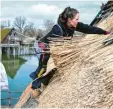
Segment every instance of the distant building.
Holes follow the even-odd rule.
[[[1,37],[0,42],[3,44],[21,44],[22,42],[22,37],[18,36],[15,29],[13,27],[12,29],[8,28],[4,28],[2,29],[1,30]]]

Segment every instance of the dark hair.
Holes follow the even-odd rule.
[[[58,23],[67,23],[68,18],[69,18],[73,19],[76,14],[80,12],[79,11],[73,8],[68,7],[66,8],[65,8],[63,12],[60,14],[58,19]]]

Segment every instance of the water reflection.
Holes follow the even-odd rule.
[[[38,64],[38,58],[32,55],[31,56],[25,55],[27,56],[21,56],[17,57],[16,55],[16,57],[10,56],[10,58],[5,55],[3,55],[2,60],[2,61],[4,65],[8,76],[9,90],[12,91],[24,91],[28,84],[32,81],[30,77],[29,78],[29,74],[35,70],[37,68]],[[11,97],[13,98],[17,98],[21,96],[22,93],[11,93]],[[8,98],[8,94],[4,92],[1,93],[1,98]],[[8,105],[7,102],[8,104],[8,100],[3,100],[2,102],[1,100],[1,105]],[[17,103],[18,100],[11,100],[11,104],[13,105]]]
[[[5,53],[2,58],[2,63],[3,63],[6,70],[8,76],[13,79],[16,75],[17,71],[21,66],[21,65],[25,63],[26,60],[23,59],[18,57],[19,56],[13,57],[15,56],[10,56],[10,59]]]

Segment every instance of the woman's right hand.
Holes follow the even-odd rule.
[[[109,35],[111,33],[108,31],[106,31],[106,35]]]

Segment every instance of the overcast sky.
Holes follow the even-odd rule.
[[[11,20],[11,22],[13,22],[15,17],[22,16],[26,17],[28,22],[33,22],[37,28],[43,28],[44,26],[44,20],[52,20],[56,23],[58,17],[61,12],[68,6],[73,7],[71,8],[76,8],[80,13],[80,21],[84,23],[90,24],[90,23],[99,11],[102,3],[106,3],[108,1],[106,0],[97,0],[99,1],[91,0],[89,1],[85,0],[81,0],[79,1],[75,0],[71,1],[67,0],[46,1],[41,1],[37,0],[33,1],[23,0],[19,0],[15,1],[11,0],[2,0],[1,3],[1,21],[7,20]]]

